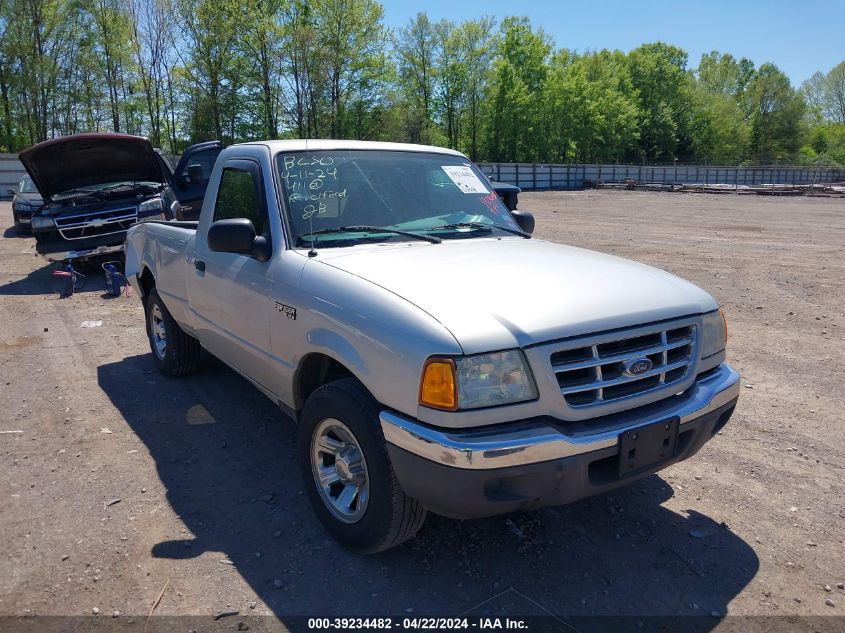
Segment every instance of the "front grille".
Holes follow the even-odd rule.
[[[113,209],[105,211],[93,211],[81,214],[56,218],[56,223],[61,236],[65,239],[71,240],[118,233],[126,231],[129,227],[137,221],[137,207],[132,207]]]
[[[636,396],[684,381],[694,366],[696,328],[694,324],[670,325],[664,327],[656,326],[654,331],[639,332],[618,338],[601,337],[585,344],[573,343],[573,347],[554,351],[551,355],[551,364],[566,403],[571,407],[588,407]]]

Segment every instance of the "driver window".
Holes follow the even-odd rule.
[[[256,170],[231,167],[225,167],[222,174],[214,211],[213,221],[225,219],[247,218],[252,221],[257,235],[264,235],[268,228],[268,215],[260,193],[260,182]]]

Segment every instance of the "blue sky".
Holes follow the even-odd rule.
[[[425,11],[433,21],[445,18],[458,22],[486,14],[501,18],[508,15],[527,15],[535,26],[542,26],[554,39],[556,46],[580,50],[606,48],[627,51],[645,42],[660,40],[682,47],[689,53],[690,67],[696,67],[702,53],[715,49],[751,59],[757,66],[772,61],[787,74],[796,86],[819,70],[825,72],[845,59],[845,0],[830,0],[803,2],[776,0],[752,2],[716,0],[701,0],[690,2],[604,0],[600,2],[524,0],[432,0],[416,3],[399,0],[380,0],[385,8],[385,22],[390,27],[402,27],[419,11]]]

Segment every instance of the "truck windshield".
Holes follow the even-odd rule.
[[[410,232],[445,239],[498,236],[522,232],[482,174],[464,157],[445,154],[387,150],[328,150],[277,154],[277,163],[291,228],[296,245],[302,247],[316,243],[322,246],[344,245],[356,241],[412,240]]]

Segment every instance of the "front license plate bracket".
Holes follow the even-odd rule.
[[[619,476],[624,477],[637,474],[674,457],[677,447],[680,419],[675,417],[649,424],[626,431],[620,435]]]

